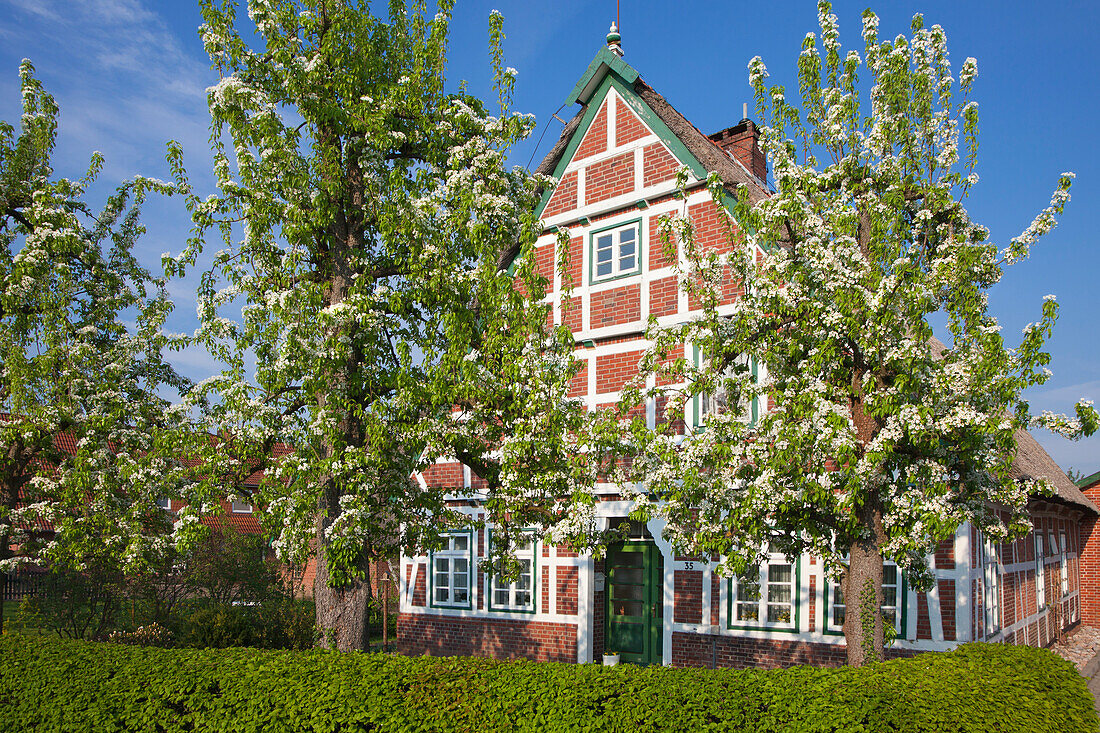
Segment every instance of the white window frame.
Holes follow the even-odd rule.
[[[1059,542],[1060,548],[1059,557],[1061,580],[1061,594],[1062,598],[1068,597],[1069,593],[1068,554],[1067,538],[1065,530],[1059,530]]]
[[[755,602],[750,599],[740,599],[739,594],[747,578],[751,578],[754,568],[749,568],[746,578],[735,576],[729,579],[728,591],[729,595],[727,627],[733,629],[765,629],[798,633],[800,594],[801,558],[789,559],[781,553],[770,553],[766,561],[755,567],[756,593]],[[788,617],[786,621],[768,621],[769,609],[773,607],[779,608],[788,607]],[[790,572],[790,580],[785,582],[771,580],[771,569],[787,566]],[[789,602],[773,601],[772,589],[780,596],[784,587],[789,588]],[[755,609],[756,618],[738,618],[742,607]],[[752,586],[750,582],[745,590]]]
[[[895,589],[893,605],[882,604],[880,611],[893,608],[894,614],[894,626],[898,639],[904,635],[904,622],[906,614],[905,600],[906,588],[902,571],[895,562],[888,560],[883,561],[884,570],[889,567],[894,569],[894,584],[887,584],[884,577],[883,588],[891,587]],[[840,625],[834,622],[836,609],[842,607],[846,610],[846,599],[843,598],[843,592],[841,584],[830,579],[826,584],[826,607],[825,629],[827,634],[843,634],[843,620]],[[838,598],[845,602],[838,602]]]
[[[1044,542],[1043,533],[1037,529],[1034,533],[1035,561],[1035,590],[1037,605],[1037,611],[1040,611],[1047,606],[1045,589],[1044,548]]]
[[[725,378],[733,372],[736,365],[732,365],[724,372],[716,392],[712,395],[704,393],[694,395],[691,406],[692,412],[689,422],[695,431],[705,430],[708,415],[718,414],[720,409],[729,410],[729,402],[724,383]],[[745,411],[738,411],[737,418],[752,425],[758,418],[757,399],[753,398],[747,406]],[[697,368],[702,368],[704,361],[702,350],[697,346],[693,346],[694,363]],[[757,366],[755,360],[749,359],[748,365],[754,379],[758,379]],[[719,396],[724,398],[720,408],[718,401]]]
[[[465,530],[447,533],[441,536],[445,543],[443,549],[431,552],[430,563],[431,575],[430,606],[434,608],[457,608],[468,609],[472,608],[473,546],[473,535],[471,531]],[[440,596],[445,590],[446,598],[441,600]],[[440,579],[445,579],[445,583],[440,583]],[[456,600],[460,592],[462,597]],[[461,583],[458,578],[465,578]]]
[[[514,548],[513,552],[517,560],[526,564],[526,570],[518,577],[506,585],[497,573],[491,578],[489,590],[488,607],[490,611],[500,611],[520,613],[536,613],[536,596],[538,544],[534,529],[524,529],[524,534],[530,538],[526,547]],[[505,602],[499,602],[497,596],[502,593],[506,596]],[[525,592],[527,596],[526,604],[520,600]],[[491,547],[493,532],[490,528],[489,541]],[[526,587],[523,586],[526,577]]]
[[[998,558],[997,544],[979,535],[980,566],[982,570],[984,639],[1001,631],[1002,625],[1000,594],[1002,585],[1001,578],[1003,570]]]
[[[641,273],[642,251],[641,245],[642,237],[641,218],[595,230],[590,235],[590,283],[595,284]],[[607,273],[599,274],[600,264],[599,253],[604,250],[610,250],[610,269]],[[627,231],[633,232],[633,255],[623,255],[625,243],[622,236]],[[633,264],[629,267],[623,267],[623,260],[627,257],[633,257]],[[608,240],[606,246],[601,246],[604,239]]]
[[[253,513],[254,508],[252,504],[239,501],[233,501],[231,504],[231,513],[238,514],[249,514]]]
[[[158,497],[156,501],[158,507],[168,512],[172,512],[172,499],[163,497]]]

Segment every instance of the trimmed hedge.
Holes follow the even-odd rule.
[[[492,661],[478,658],[438,658],[294,651],[160,649],[76,641],[8,636],[0,639],[0,730],[7,731],[703,731],[974,731],[1068,733],[1099,730],[1092,697],[1072,665],[1048,651],[1023,647],[971,644],[950,653],[931,654],[854,669],[793,668],[786,670],[698,670]]]

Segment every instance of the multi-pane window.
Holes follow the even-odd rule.
[[[729,626],[738,626],[794,628],[797,599],[797,566],[782,555],[772,555],[768,563],[749,568],[744,575],[730,579],[730,609]]]
[[[629,224],[596,232],[592,236],[592,264],[591,269],[593,282],[640,272],[640,252],[639,248],[640,232],[639,222],[633,222]]]
[[[734,377],[738,370],[749,368],[755,376],[755,363],[742,358],[735,363],[727,367],[718,381],[714,393],[703,393],[696,395],[693,404],[694,413],[692,423],[695,428],[699,430],[705,429],[709,416],[728,413],[735,409],[742,420],[755,421],[757,417],[757,407],[754,399],[749,405],[730,404],[731,400],[726,384],[726,379]],[[697,367],[704,367],[705,358],[696,346],[695,353],[695,363]]]
[[[1041,532],[1036,531],[1034,534],[1035,558],[1035,582],[1037,605],[1039,609],[1045,608],[1046,604],[1044,562],[1044,544],[1043,537]]]
[[[520,565],[520,573],[512,581],[507,581],[499,575],[492,577],[490,601],[491,610],[534,612],[534,592],[535,542],[533,533],[523,535],[522,544],[517,544],[513,549],[514,554]],[[490,531],[490,542],[493,535]]]
[[[1060,552],[1059,557],[1060,561],[1061,585],[1062,597],[1068,596],[1069,592],[1068,557],[1067,536],[1065,530],[1060,530],[1059,534],[1060,544]]]
[[[162,497],[156,500],[157,506],[167,511],[171,511],[171,499]]]
[[[901,574],[896,564],[890,561],[884,561],[883,568],[882,599],[881,611],[885,622],[893,626],[899,634],[903,633],[902,624],[902,613],[904,600]],[[827,626],[830,631],[838,631],[842,629],[846,616],[846,602],[841,583],[830,583],[831,592],[829,596]]]
[[[470,582],[471,550],[469,533],[456,533],[444,537],[445,545],[442,549],[432,553],[432,597],[433,605],[440,606],[469,608],[470,604]]]
[[[1001,626],[1000,603],[1001,567],[997,557],[997,544],[983,538],[979,547],[979,559],[982,572],[982,597],[983,613],[982,617],[984,631],[983,636],[989,636],[1000,630]]]

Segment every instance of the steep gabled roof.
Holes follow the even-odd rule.
[[[554,175],[560,172],[574,138],[583,136],[585,124],[595,113],[590,107],[603,101],[598,93],[608,78],[631,107],[675,153],[688,154],[689,160],[683,161],[699,179],[704,180],[709,172],[716,172],[732,194],[742,183],[748,187],[750,200],[754,203],[766,197],[769,193],[764,182],[751,173],[738,161],[692,124],[659,93],[646,83],[635,69],[604,46],[597,54],[566,100],[566,104],[579,103],[583,106],[564,127],[558,141],[536,170],[539,174]]]
[[[1045,479],[1053,489],[1057,498],[1065,502],[1083,507],[1096,514],[1100,514],[1100,510],[1065,473],[1031,434],[1025,430],[1017,430],[1015,436],[1017,449],[1015,459],[1010,473],[1014,479]]]

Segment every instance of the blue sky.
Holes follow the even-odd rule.
[[[968,55],[977,57],[980,71],[972,96],[981,108],[979,184],[967,204],[973,218],[989,227],[996,242],[1008,242],[1046,203],[1061,171],[1077,173],[1070,205],[1058,228],[1035,247],[1029,260],[1013,268],[991,294],[990,302],[1010,345],[1027,323],[1038,319],[1043,295],[1056,294],[1062,313],[1049,347],[1054,356],[1052,381],[1029,395],[1034,408],[1066,411],[1080,397],[1100,400],[1100,335],[1096,329],[1100,252],[1094,237],[1100,226],[1100,162],[1093,132],[1100,108],[1092,35],[1100,20],[1100,10],[1093,2],[917,2],[894,0],[879,3],[882,36],[905,32],[915,11],[945,28],[956,69]],[[0,0],[0,119],[19,119],[18,64],[29,57],[63,110],[55,166],[60,175],[80,176],[93,149],[107,156],[99,194],[135,173],[168,178],[164,142],[174,138],[183,144],[189,172],[200,193],[211,192],[205,88],[216,81],[195,30],[202,19],[193,0]],[[703,132],[710,133],[738,122],[743,102],[752,102],[746,67],[752,56],[762,55],[774,81],[796,90],[793,72],[803,36],[817,29],[815,2],[623,2],[620,12],[625,59]],[[540,125],[532,139],[513,153],[512,162],[536,164],[554,143],[562,126],[552,117],[599,47],[616,12],[614,0],[458,2],[450,48],[450,81],[468,80],[470,91],[488,97],[487,16],[494,7],[505,15],[507,63],[518,70],[515,109],[536,114]],[[161,252],[181,250],[190,223],[180,200],[160,200],[148,205],[141,255],[150,266],[158,265]],[[1074,443],[1040,432],[1037,437],[1063,468],[1100,471],[1100,437]],[[171,326],[185,332],[194,327],[193,281],[172,284],[177,307]],[[836,2],[844,45],[860,48],[859,18],[867,3]],[[178,357],[177,366],[192,378],[203,378],[213,367],[205,354],[189,350]],[[567,121],[574,110],[564,109],[558,115]]]

